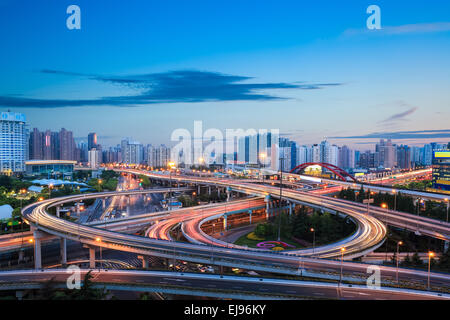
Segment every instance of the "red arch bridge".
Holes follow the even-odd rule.
[[[339,178],[344,181],[347,181],[347,177],[351,179],[352,181],[357,182],[359,182],[354,177],[344,170],[332,164],[326,163],[314,163],[310,162],[312,163],[305,163],[297,166],[290,171],[290,173],[295,173],[299,174],[300,173],[306,168],[310,166],[319,166],[328,170],[335,174]]]

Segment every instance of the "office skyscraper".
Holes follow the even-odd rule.
[[[1,129],[0,134],[0,172],[22,172],[25,170],[24,163],[27,157],[27,147],[28,143],[27,130],[25,125],[26,121],[25,115],[20,113],[6,112],[2,112],[0,115],[0,125]]]

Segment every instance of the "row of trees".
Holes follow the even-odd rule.
[[[18,194],[22,189],[26,189],[32,185],[32,183],[15,177],[3,175],[0,175],[0,194],[13,193],[14,193]]]
[[[414,181],[409,183],[405,185],[401,184],[395,184],[394,187],[399,189],[418,190],[425,190],[432,187],[432,181],[426,180],[422,180],[424,181]]]
[[[418,203],[416,204],[413,198],[399,192],[396,196],[386,193],[376,193],[370,196],[374,201],[373,205],[380,206],[384,203],[388,205],[388,208],[413,214],[416,214],[419,209],[419,215],[446,221],[446,205],[447,204],[428,200],[422,203],[424,204]],[[368,199],[370,191],[364,191],[362,188],[358,191],[348,188],[349,189],[342,189],[338,194],[338,198],[362,203],[364,199]]]
[[[92,178],[86,183],[97,191],[100,192],[107,190],[111,191],[115,191],[117,187],[119,174],[117,172],[110,170],[104,170],[101,175],[100,179],[96,178]]]
[[[448,250],[438,259],[430,258],[430,264],[434,271],[450,272],[450,251]],[[427,268],[428,266],[427,262],[423,261],[419,256],[417,252],[412,255],[412,256],[408,255],[404,258],[399,261],[399,266],[403,267],[420,268]],[[395,252],[391,259],[390,263],[395,266],[397,259]]]

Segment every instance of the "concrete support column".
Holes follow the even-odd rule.
[[[92,246],[90,246],[88,247],[89,251],[89,268],[94,269],[96,264],[95,263],[95,258],[96,260],[95,254],[95,250],[96,248]]]
[[[127,198],[126,211],[127,216],[130,216],[130,197],[128,194]]]
[[[197,194],[200,195],[201,189],[199,184],[197,187]]]
[[[80,204],[81,203],[77,202],[76,207],[76,211],[79,216],[80,213]]]
[[[141,255],[140,256],[139,254],[138,259],[142,261],[142,268],[144,269],[148,269],[149,265],[147,256]]]
[[[252,224],[252,210],[250,210],[248,211],[249,215],[249,224]]]
[[[266,204],[266,220],[270,219],[269,218],[269,214],[270,202],[270,197],[271,196],[267,195],[264,200]]]
[[[293,209],[292,207],[292,203],[290,202],[288,202],[289,206],[289,215],[291,218]]]
[[[20,249],[19,254],[18,261],[19,263],[23,261],[24,259],[24,249]]]
[[[67,242],[66,238],[60,238],[60,253],[61,263],[63,266],[67,264]]]
[[[223,223],[224,231],[228,230],[227,229],[227,215],[224,215],[223,218]]]
[[[444,244],[444,252],[447,252],[449,250],[449,246],[450,242],[449,241],[445,241]]]
[[[56,215],[59,219],[60,215],[60,206],[57,206],[56,209]]]
[[[102,208],[103,210],[106,209],[106,198],[102,198]]]
[[[33,230],[34,244],[34,253],[35,269],[41,269],[42,267],[41,248],[41,242],[42,232],[38,231],[40,230],[35,230],[34,232]]]
[[[211,195],[211,186],[209,186],[208,189],[208,195]]]
[[[221,193],[220,188],[217,188],[218,197],[220,198]]]

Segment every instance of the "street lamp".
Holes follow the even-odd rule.
[[[282,202],[282,180],[283,160],[285,159],[284,157],[280,157],[280,191],[279,208],[279,212],[278,216],[279,220],[278,229],[278,241],[280,241],[281,225],[281,220]]]
[[[341,263],[340,274],[339,285],[340,285],[342,280],[343,264],[343,257],[344,253],[346,250],[346,248],[345,247],[341,247],[340,251],[341,253]]]
[[[448,223],[449,206],[449,202],[448,198],[443,199],[445,200],[446,204],[446,222]]]
[[[397,251],[396,268],[397,268],[396,273],[396,277],[397,285],[399,281],[398,278],[399,262],[399,246],[403,245],[403,243],[404,242],[401,241],[397,242]]]
[[[430,290],[430,274],[431,262],[431,258],[435,256],[434,252],[431,252],[431,250],[428,254],[428,290]]]
[[[102,248],[103,247],[99,246],[100,254],[100,268],[103,268],[102,255]],[[95,240],[97,242],[101,242],[101,238],[100,237],[96,237]]]
[[[172,179],[172,170],[175,166],[175,163],[173,162],[168,162],[169,172],[169,197],[168,210],[170,210],[170,203],[171,195]]]
[[[49,192],[49,200],[51,197],[51,188],[53,188],[53,184],[49,184],[48,186]]]
[[[310,230],[313,234],[313,256],[315,252],[315,230],[316,229],[312,228]]]

